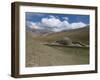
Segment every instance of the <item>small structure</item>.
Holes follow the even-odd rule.
[[[66,37],[66,38],[59,40],[58,40],[54,42],[62,45],[72,45],[72,40],[70,38]]]
[[[87,45],[81,42],[77,41],[76,42],[72,42],[74,45],[79,46],[85,46]]]
[[[47,45],[58,46],[62,46],[75,47],[89,47],[89,46],[79,41],[72,41],[70,38],[66,37],[64,38],[59,40],[55,40],[57,41],[51,43],[47,43]]]

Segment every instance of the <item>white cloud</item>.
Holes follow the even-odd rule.
[[[55,18],[55,16],[51,15],[49,15],[49,18]]]
[[[61,30],[76,29],[76,28],[81,28],[87,25],[88,25],[82,22],[74,22],[74,23],[70,23],[68,22],[68,18],[67,17],[64,17],[66,19],[62,21],[56,17],[51,15],[49,16],[49,18],[42,18],[41,21],[37,23],[34,22],[30,22],[30,24],[28,26],[33,29],[49,29],[53,31],[61,31]],[[66,20],[67,19],[67,20]]]
[[[67,17],[63,17],[63,19],[68,21],[70,19]]]
[[[61,21],[58,19],[54,17],[50,17],[52,18],[42,18],[41,23],[46,26],[51,27],[55,27],[59,26],[60,23],[61,25]]]
[[[39,29],[40,28],[35,22],[27,21],[27,26],[32,29]]]
[[[82,22],[78,22],[74,23],[71,23],[71,28],[73,29],[77,28],[81,28],[87,25],[88,24],[86,24]]]

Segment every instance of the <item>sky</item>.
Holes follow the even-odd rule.
[[[90,23],[89,18],[91,16],[87,15],[83,15],[71,14],[63,14],[49,13],[38,13],[30,12],[26,12],[25,14],[26,22],[26,26],[30,27],[32,29],[45,29],[57,32],[58,31],[66,30],[71,29],[81,28],[86,26],[89,25],[89,21]]]

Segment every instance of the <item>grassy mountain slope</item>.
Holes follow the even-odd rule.
[[[48,40],[53,41],[59,39],[67,33],[68,32],[61,32],[52,34],[45,36],[32,35],[34,34],[31,32],[26,32],[26,67],[41,66],[48,66],[63,65],[73,65],[78,64],[76,65],[81,64],[88,64],[89,62],[89,57],[88,59],[89,55],[89,51],[88,49],[76,48],[58,47],[50,46],[49,46],[42,44],[41,43],[41,42],[50,41]],[[75,32],[73,33],[74,35],[75,33]],[[71,36],[72,34],[72,33],[70,34]],[[68,33],[70,33],[69,31]],[[36,40],[37,39],[39,40]]]
[[[73,41],[78,41],[82,42],[86,44],[89,44],[89,26],[86,27],[77,29],[63,31],[49,34],[45,36],[40,36],[36,38],[34,38],[34,39],[42,41],[51,42],[61,39],[65,38],[63,37],[68,37]]]

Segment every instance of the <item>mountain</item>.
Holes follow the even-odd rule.
[[[26,26],[26,32],[32,32],[33,34],[40,35],[46,34],[53,33],[53,31],[46,29],[42,29],[30,28]]]
[[[76,48],[78,47],[71,48],[67,47],[55,46],[49,46],[41,43],[44,42],[53,42],[57,40],[62,39],[65,37],[67,37],[71,38],[72,41],[80,41],[86,43],[88,43],[89,37],[89,27],[84,27],[84,28],[69,30],[67,30],[59,32],[47,34],[47,33],[39,35],[35,34],[37,32],[31,31],[33,30],[28,30],[26,33],[26,61],[25,59],[26,63],[26,67],[30,67],[45,66],[55,66],[68,65],[89,64],[89,49],[87,48]]]
[[[73,41],[79,41],[84,43],[89,44],[89,24],[88,26],[81,28],[69,30],[64,30],[60,32],[51,33],[45,36],[40,36],[34,39],[48,42],[52,42],[57,40],[62,39],[66,37],[68,37]]]

